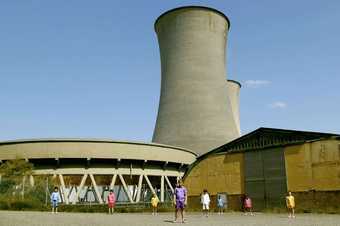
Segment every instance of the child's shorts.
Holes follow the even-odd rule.
[[[52,203],[53,208],[59,207],[58,206],[58,201],[57,200],[53,200]]]
[[[108,203],[108,207],[110,208],[114,208],[115,204],[116,203]]]
[[[185,207],[185,205],[184,200],[176,200],[176,209],[184,209]]]
[[[203,210],[209,210],[209,205],[207,204],[203,204],[202,206]]]

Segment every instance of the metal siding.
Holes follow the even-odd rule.
[[[253,201],[254,210],[260,210],[266,208],[276,207],[280,207],[284,206],[284,199],[287,188],[286,184],[285,165],[283,149],[282,146],[278,148],[268,149],[264,150],[245,152],[245,189],[246,193],[250,196]]]
[[[252,200],[254,210],[260,210],[264,208],[265,206],[265,196],[264,198],[265,191],[263,169],[262,156],[260,151],[253,151],[251,152],[246,152],[245,155],[245,190],[247,195],[249,195]]]
[[[268,149],[262,151],[263,162],[264,166],[265,188],[266,206],[267,208],[274,207],[284,207],[285,203],[284,197],[287,191],[286,179],[285,170],[285,165],[283,147],[278,147],[280,148]]]

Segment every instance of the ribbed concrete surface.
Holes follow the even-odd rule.
[[[226,86],[226,42],[229,24],[226,17],[212,9],[192,7],[176,9],[164,14],[157,20],[155,27],[159,42],[161,61],[161,93],[157,120],[153,138],[153,142],[162,143],[187,148],[201,154],[226,143],[239,135],[235,124]]]
[[[240,111],[239,106],[240,92],[241,84],[233,80],[227,80],[227,86],[228,94],[233,114],[233,118],[236,125],[237,130],[239,135],[241,135],[240,122]]]

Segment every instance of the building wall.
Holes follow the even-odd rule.
[[[315,211],[317,210],[329,212],[338,208],[340,197],[340,140],[333,139],[329,139],[282,147],[278,147],[259,151],[265,157],[261,161],[268,166],[270,170],[276,170],[278,163],[274,161],[270,158],[271,154],[277,153],[279,148],[284,153],[280,160],[284,165],[285,176],[287,184],[284,189],[292,191],[296,199],[297,207],[297,211]],[[216,208],[216,195],[219,193],[228,193],[228,208],[235,210],[241,209],[241,195],[245,193],[245,172],[246,162],[244,153],[236,153],[234,154],[228,154],[212,155],[197,163],[185,177],[185,184],[188,188],[189,204],[189,209],[200,209],[200,195],[203,189],[208,189],[212,199],[212,209]],[[281,192],[279,196],[273,196],[276,200],[280,201],[279,205],[266,205],[266,208],[276,207],[280,207],[284,208],[284,200],[285,192]],[[275,167],[271,167],[270,163],[274,163]],[[263,202],[268,203],[264,198]],[[277,177],[273,175],[273,180]],[[273,185],[277,185],[276,181]],[[264,197],[269,195],[267,193]]]
[[[212,197],[212,208],[214,205],[217,193],[227,193],[229,206],[230,209],[240,209],[240,195],[244,193],[244,156],[241,152],[236,154],[224,155],[212,155],[198,163],[187,175],[184,182],[188,190],[189,202],[189,207],[193,209],[200,208],[200,195],[203,189],[207,189]]]
[[[329,139],[327,140],[323,140],[307,143],[300,145],[289,146],[285,148],[285,157],[287,181],[288,190],[297,192],[313,190],[320,191],[331,191],[340,190],[340,140]]]

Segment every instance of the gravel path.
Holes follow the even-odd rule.
[[[172,223],[173,217],[172,213],[162,213],[157,216],[152,216],[149,214],[144,213],[130,214],[118,214],[111,215],[100,213],[64,213],[52,214],[48,212],[22,212],[0,211],[0,226],[110,226],[114,225],[135,226],[152,226],[175,225],[183,225],[179,223]],[[314,214],[298,214],[295,219],[288,219],[286,214],[265,214],[259,213],[254,216],[244,216],[240,213],[229,213],[222,215],[213,214],[207,218],[197,213],[188,213],[187,218],[188,222],[184,224],[184,225],[203,226],[265,226],[269,225],[278,226],[289,226],[293,225],[300,226],[340,226],[340,215]]]

